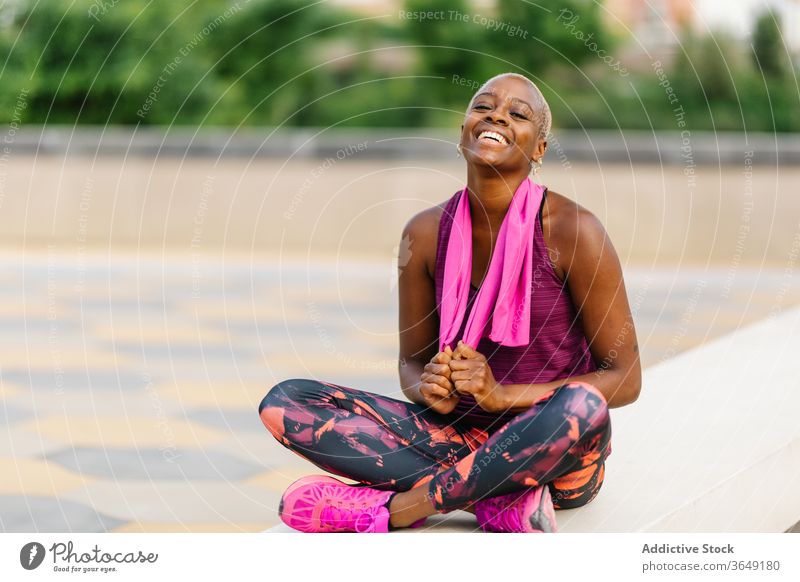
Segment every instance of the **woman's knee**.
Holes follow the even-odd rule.
[[[269,390],[260,403],[259,408],[259,415],[267,407],[275,408],[284,407],[291,403],[296,402],[315,393],[319,382],[308,379],[295,378],[281,381],[276,384]]]
[[[277,440],[282,441],[285,433],[284,418],[286,410],[297,404],[300,399],[307,396],[314,387],[315,381],[306,379],[288,379],[275,384],[262,399],[258,408],[259,415],[264,425]]]
[[[566,412],[571,415],[575,415],[594,426],[607,425],[610,420],[609,411],[606,399],[598,388],[587,382],[579,381],[575,382],[569,382],[556,391],[551,401],[558,405],[563,406]]]

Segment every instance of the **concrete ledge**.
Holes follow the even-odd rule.
[[[606,480],[596,500],[581,509],[557,511],[560,532],[785,532],[800,520],[800,376],[797,359],[800,352],[800,306],[684,353],[645,370],[641,398],[632,406],[612,410],[613,451],[607,462]],[[473,515],[461,511],[430,518],[426,529],[402,531],[469,532],[478,529]],[[282,525],[266,531],[285,532],[294,531]]]
[[[347,158],[353,152],[360,159],[454,159],[456,128],[334,128],[318,127],[296,128],[254,127],[239,128],[219,126],[199,129],[193,126],[91,126],[27,125],[18,131],[9,147],[16,154],[59,155],[98,155],[202,157],[236,157],[313,159],[338,158],[344,152]],[[545,163],[555,164],[560,159],[576,162],[645,162],[685,166],[684,136],[679,131],[617,130],[584,130],[555,129]],[[741,163],[745,151],[752,151],[752,164],[800,164],[800,143],[792,134],[692,131],[691,139],[692,162],[700,164]],[[358,144],[366,144],[355,152],[351,149]]]

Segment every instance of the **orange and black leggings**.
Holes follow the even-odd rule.
[[[440,514],[467,506],[480,499],[501,495],[541,484],[548,484],[556,509],[583,506],[596,496],[603,481],[605,459],[610,453],[610,425],[607,404],[602,394],[592,385],[581,382],[568,383],[545,394],[528,409],[494,430],[471,425],[461,418],[440,414],[420,405],[325,382],[308,379],[291,379],[275,384],[259,405],[259,414],[266,427],[281,444],[326,471],[383,490],[405,491],[425,482],[434,507]]]

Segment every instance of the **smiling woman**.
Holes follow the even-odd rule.
[[[534,83],[519,74],[501,74],[484,83],[469,102],[458,146],[467,164],[467,185],[446,201],[411,218],[401,234],[415,249],[399,278],[400,384],[409,402],[311,379],[287,379],[271,389],[259,406],[262,422],[281,444],[326,470],[361,482],[353,487],[331,477],[308,476],[292,484],[283,495],[279,511],[284,522],[297,530],[313,532],[383,532],[402,527],[419,527],[429,515],[460,509],[474,512],[484,532],[556,532],[555,509],[580,507],[594,499],[602,485],[611,436],[608,408],[634,402],[640,390],[641,374],[636,337],[618,258],[600,222],[580,205],[532,181],[529,174],[542,163],[551,123],[550,108]]]

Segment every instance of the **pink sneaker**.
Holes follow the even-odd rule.
[[[478,501],[475,506],[477,519],[483,531],[490,532],[525,533],[555,533],[557,529],[555,514],[550,492],[547,484],[528,489]]]
[[[282,521],[291,528],[304,532],[315,533],[355,532],[360,533],[387,533],[389,529],[389,512],[385,505],[394,492],[379,490],[363,486],[351,486],[331,477],[319,475],[311,475],[300,479],[291,484],[283,494],[279,507],[279,513]],[[422,519],[414,523],[411,527],[420,527],[426,519]]]

